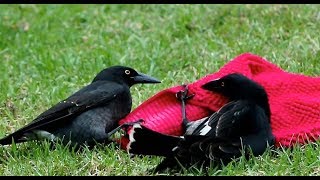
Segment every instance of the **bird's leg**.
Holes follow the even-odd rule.
[[[121,125],[112,130],[113,131],[107,132],[107,137],[111,137],[111,136],[122,128],[126,128],[130,126],[132,126],[137,123],[141,123],[145,120],[142,119],[139,119],[139,120],[131,122],[124,123]]]
[[[193,97],[195,94],[188,95],[188,86],[186,85],[182,85],[184,86],[184,90],[180,90],[180,91],[176,93],[176,97],[180,100],[181,100],[182,106],[182,125],[184,130],[186,130],[186,129],[188,125],[189,121],[186,116],[186,100],[187,100]]]

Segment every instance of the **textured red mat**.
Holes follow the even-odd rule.
[[[208,115],[213,111],[217,111],[227,100],[217,94],[201,89],[201,85],[211,80],[233,72],[239,72],[254,80],[264,86],[268,94],[271,108],[271,124],[273,132],[276,138],[276,146],[282,145],[287,147],[297,143],[304,144],[308,140],[313,141],[319,138],[320,132],[320,77],[312,77],[294,73],[287,72],[275,65],[256,55],[248,53],[245,53],[238,56],[223,66],[219,71],[208,75],[188,85],[190,94],[196,94],[193,98],[187,101],[187,119],[194,120],[200,119]],[[125,122],[135,121],[140,118],[145,119],[144,126],[161,133],[172,135],[181,135],[182,131],[181,124],[181,103],[176,98],[175,93],[182,89],[182,85],[166,89],[159,92],[136,108],[125,118],[120,121],[120,125]],[[125,139],[121,142],[126,142]]]

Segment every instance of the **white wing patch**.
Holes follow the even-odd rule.
[[[200,135],[204,136],[205,135],[212,129],[211,126],[208,125],[209,121],[209,119],[205,124],[204,129],[203,127],[200,131]]]

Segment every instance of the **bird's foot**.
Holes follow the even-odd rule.
[[[188,95],[189,88],[188,90],[188,85],[184,85],[186,84],[182,85],[184,88],[184,89],[177,92],[176,94],[176,98],[177,98],[182,101],[185,101],[193,97],[195,94]]]
[[[193,97],[195,94],[188,95],[188,87],[187,85],[183,85],[184,89],[179,91],[176,93],[176,97],[180,100],[181,100],[182,104],[182,125],[184,130],[186,130],[186,129],[188,125],[189,121],[186,116],[186,100],[187,100]]]

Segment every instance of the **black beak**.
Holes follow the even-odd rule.
[[[213,91],[211,90],[215,90],[221,88],[220,79],[215,79],[211,81],[210,81],[200,87],[206,90]]]
[[[138,75],[134,76],[133,79],[135,83],[160,83],[162,82],[157,79],[148,75],[142,73],[138,73]]]

